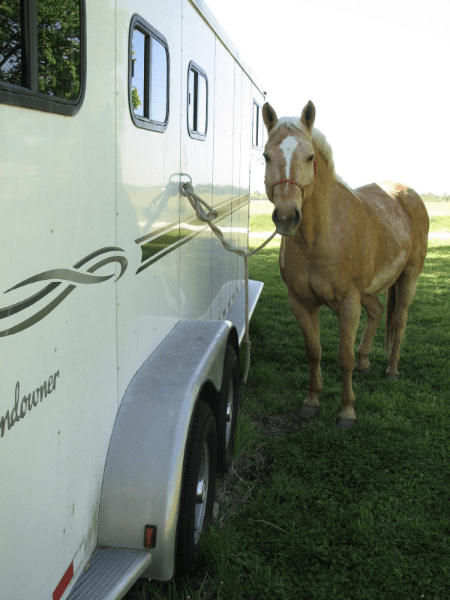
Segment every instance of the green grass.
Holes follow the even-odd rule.
[[[269,232],[274,230],[274,226],[270,214],[262,214],[260,215],[256,215],[250,216],[250,231],[257,232]],[[450,232],[450,216],[442,215],[437,215],[435,216],[430,216],[430,231],[435,232]]]
[[[250,231],[255,232],[266,232],[274,231],[275,227],[270,215],[260,214],[262,215],[258,215],[250,216],[249,225]]]
[[[298,413],[308,389],[308,371],[301,333],[288,305],[287,290],[278,272],[278,243],[274,241],[250,262],[250,276],[266,283],[251,323],[252,359],[248,383],[242,395],[233,471],[216,486],[220,517],[204,539],[203,553],[197,573],[187,580],[160,587],[153,584],[137,584],[125,598],[131,600],[161,598],[206,599],[379,600],[450,599],[450,297],[450,244],[431,240],[423,274],[410,310],[400,365],[401,381],[385,381],[387,359],[384,353],[384,322],[375,336],[371,356],[372,374],[354,376],[357,424],[352,431],[336,431],[334,424],[340,410],[341,376],[336,359],[339,340],[337,319],[329,309],[320,310],[323,381],[320,416],[307,426]],[[363,311],[357,343],[366,324]]]
[[[437,215],[439,216],[430,216],[430,231],[439,232],[450,232],[450,216]]]

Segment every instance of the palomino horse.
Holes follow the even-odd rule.
[[[313,128],[316,107],[310,102],[304,107],[301,117],[286,117],[279,119],[268,102],[263,106],[263,117],[268,133],[264,156],[266,163],[265,182],[267,195],[274,205],[273,218],[278,233],[283,236],[280,251],[280,272],[287,286],[291,309],[303,333],[310,374],[309,394],[302,407],[301,415],[309,419],[317,416],[319,409],[319,394],[322,388],[320,367],[321,353],[319,338],[319,306],[325,305],[331,308],[339,318],[340,343],[337,357],[343,380],[342,409],[336,424],[339,429],[351,429],[356,421],[352,377],[355,364],[354,346],[362,304],[368,316],[368,322],[357,351],[357,372],[370,372],[368,357],[373,337],[381,319],[383,306],[377,295],[386,289],[386,353],[390,350],[387,377],[397,379],[400,345],[406,325],[408,308],[414,297],[417,280],[426,258],[429,221],[425,206],[418,194],[407,186],[392,183],[372,184],[353,190],[340,179],[335,172],[331,149],[323,134]]]

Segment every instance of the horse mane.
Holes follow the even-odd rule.
[[[317,129],[313,127],[312,133],[302,124],[300,117],[290,116],[279,118],[272,132],[281,127],[284,127],[291,130],[295,129],[302,132],[305,136],[313,141],[323,157],[334,179],[355,195],[354,190],[336,173],[333,156],[333,151],[324,134]]]

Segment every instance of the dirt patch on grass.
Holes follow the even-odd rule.
[[[257,447],[251,456],[244,452],[234,461],[231,468],[228,473],[217,481],[215,499],[218,506],[217,526],[220,530],[238,513],[243,503],[250,499],[258,490],[262,486],[266,485],[271,475],[273,459],[267,456],[264,451],[263,445]]]
[[[215,501],[219,506],[219,513],[216,521],[220,529],[226,525],[239,511],[243,503],[250,499],[261,487],[268,484],[272,471],[273,459],[265,454],[264,443],[255,448],[251,455],[243,451],[238,458],[234,460],[230,471],[217,481]],[[317,425],[317,420],[308,421],[300,416],[301,408],[287,413],[275,415],[260,415],[251,417],[252,421],[262,432],[264,436],[275,437],[297,432]]]
[[[257,426],[263,430],[264,434],[273,437],[294,433],[317,424],[315,420],[308,421],[300,416],[301,409],[299,409],[285,414],[273,415],[262,415],[257,417],[253,417],[253,420]]]

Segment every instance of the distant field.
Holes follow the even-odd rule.
[[[450,203],[438,202],[426,202],[425,204],[430,217],[435,216],[450,216]],[[271,214],[273,205],[270,201],[266,200],[259,201],[250,201],[250,214],[253,216],[264,214]]]
[[[445,202],[425,202],[428,213],[430,217],[437,216],[450,216],[450,203]]]
[[[274,227],[270,217],[273,209],[273,204],[267,200],[265,201],[251,201],[250,206],[250,231],[272,231]],[[426,206],[430,219],[430,232],[450,232],[450,203],[430,202],[426,202]]]
[[[250,216],[254,216],[266,214],[270,214],[273,210],[273,204],[268,200],[259,200],[257,201],[250,201]]]

